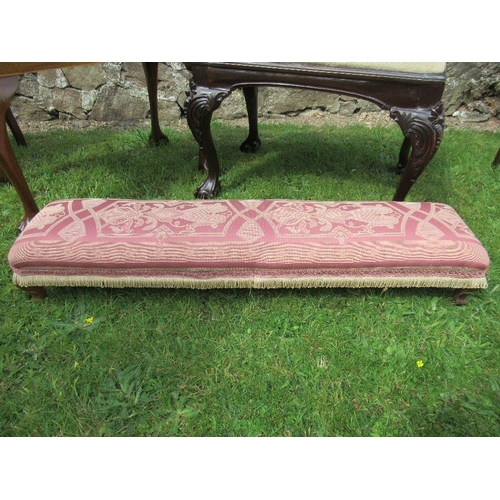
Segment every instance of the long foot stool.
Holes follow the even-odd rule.
[[[453,208],[444,204],[425,202],[325,202],[278,199],[248,200],[145,201],[110,199],[71,199],[51,202],[35,216],[13,244],[8,256],[15,284],[41,299],[45,294],[44,286],[232,288],[368,287],[443,287],[458,290],[457,303],[464,303],[465,292],[487,287],[486,273],[490,260],[485,249]]]

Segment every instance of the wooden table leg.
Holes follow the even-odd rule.
[[[399,124],[405,138],[400,154],[398,169],[405,168],[393,199],[395,201],[403,201],[412,186],[427,166],[437,151],[442,138],[444,127],[444,118],[442,102],[434,109],[411,109],[391,108],[390,116]],[[407,162],[403,157],[408,154],[411,145],[411,153]]]
[[[24,210],[25,215],[18,227],[19,231],[23,230],[27,224],[39,211],[35,201],[18,163],[12,148],[7,131],[7,114],[18,86],[18,76],[0,77],[0,165],[6,178],[13,186],[20,197]]]
[[[10,107],[9,107],[6,114],[6,121],[15,139],[18,146],[27,147],[27,143],[23,134],[16,120]],[[7,177],[3,171],[3,170],[0,166],[0,183],[6,182],[5,183],[9,182]]]
[[[6,114],[6,121],[15,139],[18,146],[26,147],[27,145],[26,141],[22,132],[16,120],[10,107],[9,107]]]
[[[142,64],[146,79],[150,106],[151,124],[150,142],[157,145],[163,144],[169,142],[168,137],[162,132],[159,124],[158,107],[158,62],[143,62]]]

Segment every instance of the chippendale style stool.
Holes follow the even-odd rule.
[[[208,176],[195,192],[197,198],[209,198],[217,194],[220,188],[218,158],[211,134],[211,122],[212,114],[235,88],[243,88],[249,120],[249,135],[239,148],[243,151],[256,151],[260,144],[257,120],[257,90],[258,86],[292,87],[331,92],[357,97],[373,102],[382,109],[387,110],[400,127],[404,136],[396,171],[403,174],[393,199],[397,201],[403,201],[413,184],[424,170],[438,149],[443,133],[444,114],[441,100],[445,84],[445,63],[250,63],[246,62],[226,63],[187,62],[186,67],[192,74],[185,107],[188,124],[199,146],[199,169],[208,171]]]

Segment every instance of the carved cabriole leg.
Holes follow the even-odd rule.
[[[219,193],[220,189],[219,176],[219,166],[217,154],[211,133],[211,120],[213,112],[218,108],[223,100],[230,94],[230,90],[213,89],[206,87],[197,86],[192,80],[190,86],[185,103],[185,108],[188,124],[195,139],[199,145],[199,157],[198,166],[200,170],[208,171],[208,175],[205,181],[199,186],[195,192],[195,197],[205,199],[211,198]]]
[[[169,142],[168,137],[162,132],[159,124],[158,107],[158,62],[144,62],[142,64],[146,79],[150,106],[151,126],[150,142],[157,145],[164,144]]]
[[[245,152],[250,152],[255,153],[260,146],[261,142],[258,133],[258,87],[244,87],[243,89],[248,117],[249,125],[249,134],[246,140],[241,144],[240,151]]]
[[[395,201],[403,201],[413,184],[421,174],[432,159],[438,148],[442,138],[444,126],[444,118],[442,102],[436,108],[430,109],[410,109],[392,108],[389,115],[397,122],[401,129],[405,138],[400,154],[400,158],[398,166],[404,166],[404,157],[408,150],[408,140],[411,144],[411,154],[407,163],[400,182],[393,199]]]
[[[16,91],[18,84],[18,76],[0,78],[0,164],[7,179],[15,189],[19,196],[23,205],[25,216],[18,227],[20,232],[24,229],[27,224],[39,211],[35,201],[22,172],[20,168],[12,148],[7,132],[7,125],[6,123],[7,113]]]

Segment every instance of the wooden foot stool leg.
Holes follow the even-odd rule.
[[[457,305],[467,305],[468,301],[467,302],[467,297],[480,290],[478,289],[460,289],[456,290],[453,296],[453,302]]]
[[[19,286],[20,289],[31,294],[34,301],[35,300],[42,300],[46,298],[47,297],[47,293],[45,289],[45,288],[38,286],[33,286],[25,287]]]

